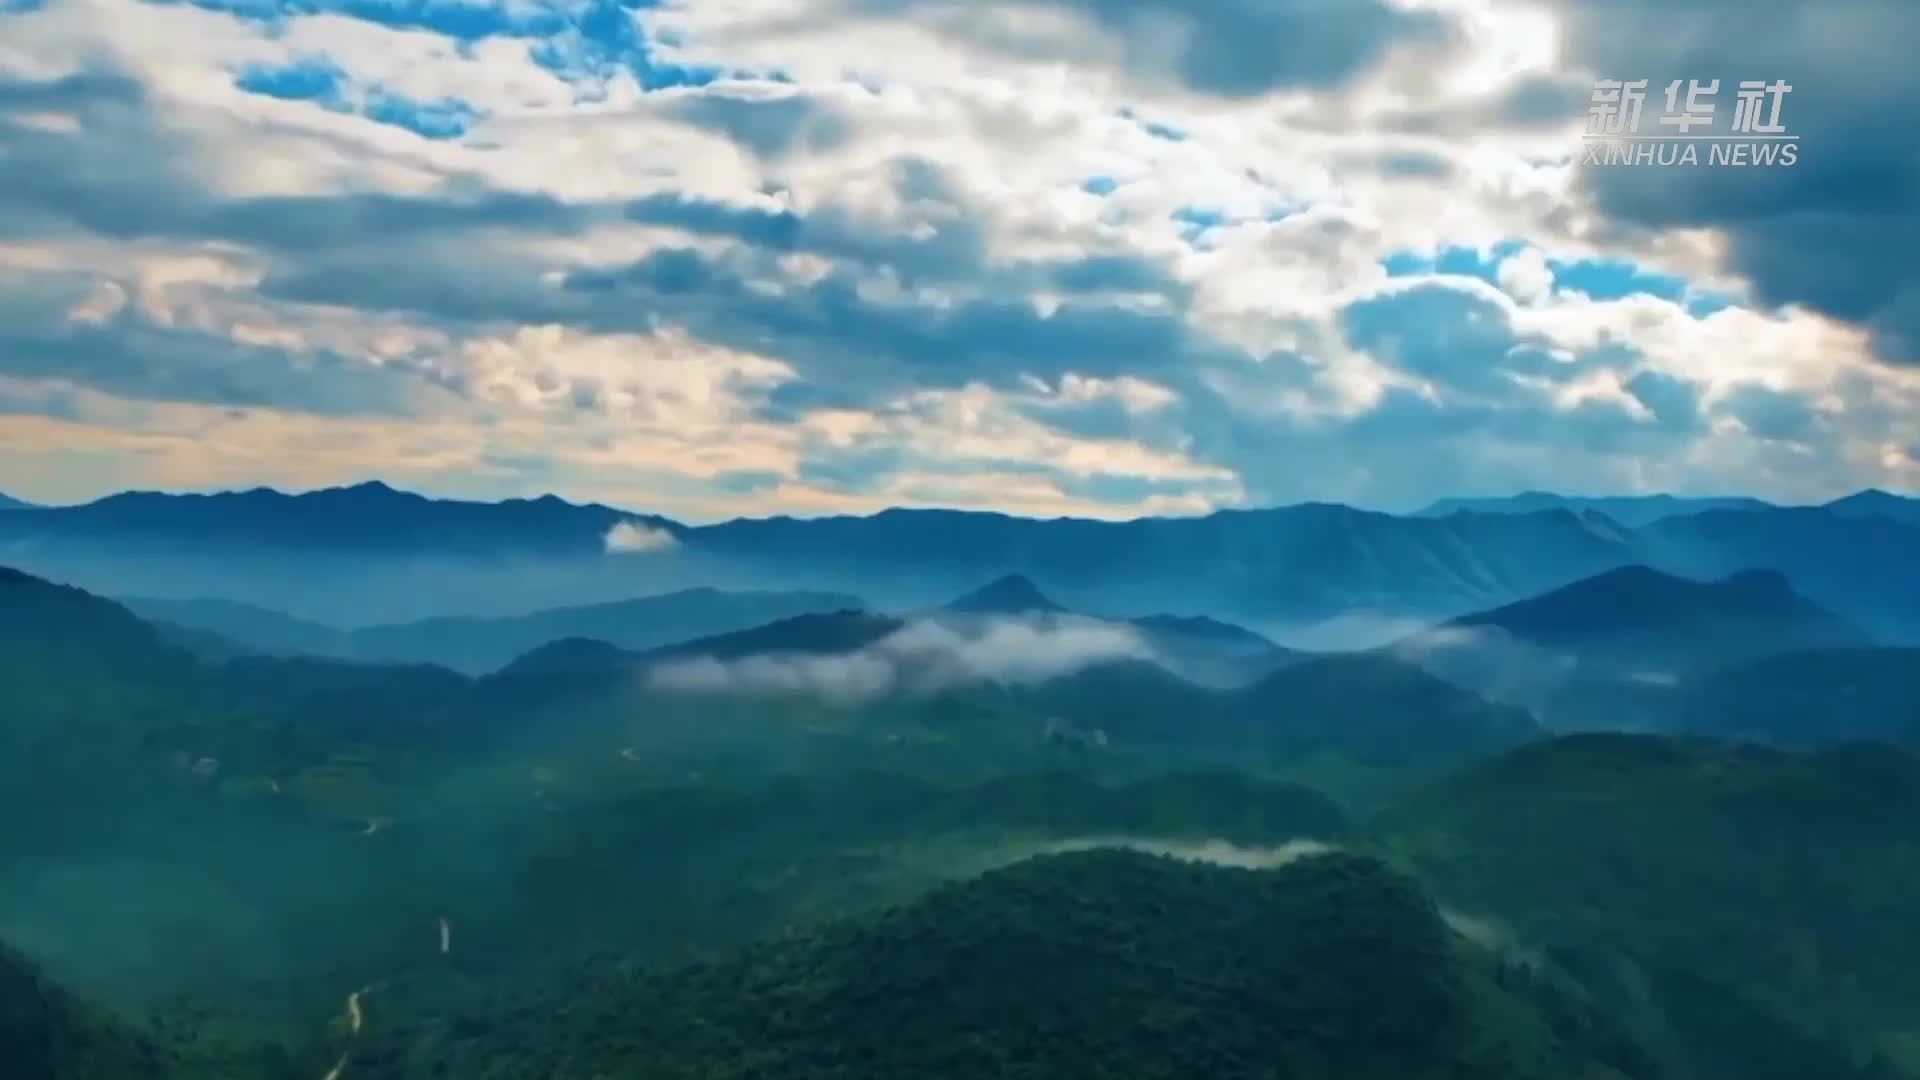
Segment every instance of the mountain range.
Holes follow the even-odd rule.
[[[155,621],[218,635],[218,641],[198,640],[214,652],[293,656],[300,655],[396,663],[434,664],[475,675],[488,673],[549,642],[569,638],[590,638],[626,649],[647,649],[693,638],[747,628],[804,613],[834,611],[862,607],[862,601],[850,595],[818,592],[727,591],[701,587],[664,594],[493,617],[444,616],[405,623],[342,629],[249,604],[209,597],[178,598],[128,597],[120,601],[135,612]]]
[[[1529,491],[1510,496],[1483,498],[1443,498],[1418,511],[1418,516],[1443,517],[1461,513],[1482,513],[1521,514],[1560,510],[1600,513],[1626,526],[1637,528],[1668,517],[1689,515],[1709,510],[1758,510],[1777,509],[1776,504],[1748,497],[1683,497],[1664,494],[1621,496],[1567,496],[1541,491]]]
[[[1346,620],[1354,645],[1380,643],[1418,622],[1485,610],[1622,566],[1643,565],[1694,578],[1719,578],[1747,569],[1779,570],[1803,594],[1885,640],[1920,640],[1920,587],[1906,560],[1920,542],[1920,500],[1871,491],[1821,507],[1776,507],[1747,501],[1522,497],[1499,511],[1468,503],[1405,517],[1322,504],[1114,522],[936,510],[889,510],[869,517],[767,518],[698,525],[552,498],[486,503],[431,499],[371,483],[296,495],[261,490],[213,495],[131,494],[0,518],[0,561],[112,595],[240,601],[337,626],[402,623],[457,614],[496,618],[702,585],[730,590],[843,592],[893,611],[925,607],[1001,574],[1022,574],[1074,610],[1098,613],[1166,611],[1238,622],[1275,638],[1329,620]]]
[[[313,655],[363,634],[225,602],[120,602],[18,570],[0,578],[0,1051],[53,1080],[222,1080],[469,1075],[857,1078],[910,1075],[1483,1077],[1523,1080],[1911,1080],[1920,995],[1902,915],[1915,898],[1918,664],[1774,569],[1696,577],[1630,563],[1444,619],[1377,649],[1305,654],[1198,606],[1091,605],[1005,567],[928,601],[886,605],[829,592],[689,588],[629,601],[433,623],[405,648],[444,649],[465,671],[407,656]],[[1509,659],[1471,670],[1442,663],[1448,647],[1493,640]],[[1567,660],[1536,686],[1499,678],[1516,658]]]

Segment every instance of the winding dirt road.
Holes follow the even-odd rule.
[[[345,1013],[349,1021],[351,1035],[358,1036],[363,1029],[365,1016],[361,998],[372,991],[372,987],[367,987],[350,993],[346,1000]],[[323,1080],[340,1080],[351,1058],[351,1050],[343,1053],[331,1070],[325,1074]]]

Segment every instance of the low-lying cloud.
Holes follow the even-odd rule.
[[[1059,854],[1100,849],[1119,848],[1191,862],[1199,862],[1252,870],[1275,869],[1303,859],[1334,853],[1337,848],[1316,840],[1296,839],[1277,846],[1248,847],[1234,844],[1224,840],[1183,841],[1158,838],[1118,836],[1072,838],[1047,845],[1041,851],[1045,854]]]
[[[1438,676],[1496,701],[1537,707],[1542,694],[1574,677],[1581,667],[1577,657],[1527,641],[1499,627],[1482,626],[1440,625],[1394,643],[1390,649],[1396,655]]]
[[[1441,914],[1447,926],[1457,935],[1488,951],[1514,962],[1538,969],[1546,968],[1546,957],[1536,949],[1522,942],[1506,924],[1492,918],[1470,915],[1452,908],[1443,908]]]
[[[635,522],[622,521],[613,526],[605,536],[606,551],[611,554],[642,554],[663,552],[676,548],[680,542],[671,533],[664,529]]]
[[[652,668],[649,679],[656,688],[681,692],[812,695],[838,704],[855,704],[894,693],[925,694],[972,683],[1032,684],[1067,675],[1094,665],[1120,660],[1152,660],[1156,654],[1134,628],[1088,619],[1025,619],[1008,617],[967,624],[935,619],[916,620],[875,643],[852,653],[828,655],[790,653],[764,654],[723,661],[709,656],[669,661]]]

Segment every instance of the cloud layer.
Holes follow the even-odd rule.
[[[51,0],[0,6],[0,489],[41,501],[71,501],[126,487],[319,486],[379,476],[442,494],[495,497],[552,491],[700,520],[739,514],[861,512],[899,503],[1116,517],[1319,498],[1407,508],[1442,494],[1667,490],[1813,500],[1868,486],[1920,487],[1920,283],[1906,254],[1920,232],[1920,142],[1902,121],[1920,88],[1899,48],[1920,12],[1899,0],[1782,0],[1760,12],[1731,0],[1231,0],[1199,6],[1162,0],[806,0],[454,3]],[[1795,168],[1593,169],[1577,164],[1592,79],[1625,72],[1666,79],[1788,79],[1786,122],[1803,137]]]
[[[677,692],[764,695],[802,695],[841,705],[857,704],[895,693],[926,694],[977,683],[1030,684],[1066,675],[1100,663],[1129,659],[1152,659],[1153,652],[1136,631],[1124,625],[1070,617],[1036,620],[1007,617],[987,619],[965,625],[934,619],[915,620],[869,647],[845,655],[765,654],[724,661],[709,657],[677,659],[656,664],[647,675],[653,687]]]

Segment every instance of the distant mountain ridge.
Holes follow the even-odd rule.
[[[1103,627],[1132,629],[1150,649],[1149,655],[1097,660],[1047,678],[985,694],[991,678],[963,679],[946,688],[950,696],[1012,701],[1065,722],[1075,730],[1102,731],[1131,745],[1241,746],[1289,757],[1334,748],[1369,763],[1394,763],[1411,759],[1452,760],[1531,739],[1539,731],[1520,709],[1490,703],[1390,655],[1311,656],[1283,650],[1249,631],[1226,624],[1167,616],[1105,621],[1068,612],[1024,579],[1009,576],[967,593],[955,603],[919,617],[899,617],[854,610],[792,618],[744,631],[637,654],[602,650],[582,641],[524,658],[502,674],[526,678],[538,672],[604,681],[658,665],[690,660],[730,662],[759,658],[847,658],[899,634],[919,618],[935,622],[1019,619],[1038,631],[1065,632]],[[1233,677],[1203,678],[1224,670],[1241,661]]]
[[[645,581],[664,591],[698,582],[734,589],[783,589],[858,594],[892,610],[917,606],[998,574],[1020,575],[1071,609],[1106,611],[1178,611],[1265,626],[1303,625],[1360,612],[1399,618],[1445,618],[1532,596],[1619,566],[1643,564],[1692,577],[1722,577],[1743,569],[1778,569],[1808,596],[1890,639],[1920,640],[1920,575],[1912,574],[1912,551],[1920,547],[1920,500],[1869,491],[1819,507],[1778,507],[1751,499],[1579,498],[1534,494],[1490,502],[1454,499],[1407,517],[1320,503],[1125,521],[1023,518],[987,512],[894,509],[863,517],[737,519],[704,526],[551,497],[488,503],[431,499],[370,483],[295,495],[262,490],[211,495],[126,494],[79,506],[0,515],[0,560],[118,594],[195,591],[308,614],[324,609],[333,623],[397,622],[446,611],[418,597],[458,596],[492,612],[530,609],[537,569],[568,590],[564,603]],[[621,525],[631,526],[647,542],[611,543]],[[273,581],[273,598],[245,591],[256,578]],[[394,614],[353,615],[371,607]]]
[[[126,598],[121,602],[145,617],[219,635],[240,651],[272,656],[312,656],[378,662],[434,664],[475,675],[494,671],[545,644],[570,638],[593,638],[624,649],[644,650],[703,636],[739,630],[796,615],[862,607],[860,599],[843,593],[731,591],[700,587],[668,593],[585,605],[550,608],[515,616],[483,617],[451,616],[343,630],[251,605],[210,598],[175,599]]]
[[[290,494],[267,488],[210,493],[127,492],[80,505],[44,508],[28,520],[5,522],[0,531],[71,539],[123,535],[153,542],[216,544],[245,543],[268,544],[295,550],[328,549],[359,551],[426,549],[479,554],[509,551],[555,554],[595,553],[604,550],[607,533],[622,521],[677,532],[685,527],[662,517],[624,512],[596,504],[577,505],[554,496],[486,502],[439,499],[395,489],[378,480],[355,485]]]
[[[572,637],[594,638],[625,649],[650,649],[702,636],[735,631],[786,618],[858,608],[864,603],[850,594],[812,591],[731,591],[700,587],[662,594],[596,604],[549,609],[519,616],[439,618],[359,629],[350,634],[356,654],[363,659],[435,663],[472,674],[496,670],[527,652],[550,641]]]
[[[1920,522],[1920,497],[1903,496],[1877,489],[1869,489],[1826,504],[1826,509],[1852,516],[1879,515],[1911,522]]]
[[[1641,565],[1612,570],[1528,599],[1452,620],[1394,643],[1388,651],[1492,699],[1523,705],[1556,730],[1631,729],[1641,725],[1665,726],[1674,689],[1705,673],[1789,651],[1857,648],[1873,644],[1870,635],[1797,593],[1781,573],[1749,569],[1712,582],[1683,578]]]
[[[1538,596],[1450,621],[1449,627],[1496,627],[1545,646],[1579,646],[1609,635],[1698,633],[1715,623],[1766,622],[1765,631],[1797,646],[1801,635],[1835,646],[1867,644],[1867,636],[1797,594],[1783,574],[1769,570],[1745,570],[1715,581],[1695,581],[1637,565],[1608,571]]]
[[[1688,497],[1663,494],[1610,496],[1568,496],[1542,491],[1529,491],[1510,496],[1481,498],[1442,498],[1417,512],[1417,516],[1442,517],[1460,513],[1535,513],[1552,510],[1591,511],[1600,513],[1627,526],[1637,528],[1667,517],[1679,516],[1711,510],[1760,510],[1777,508],[1777,504],[1754,498],[1737,496],[1707,497]]]

